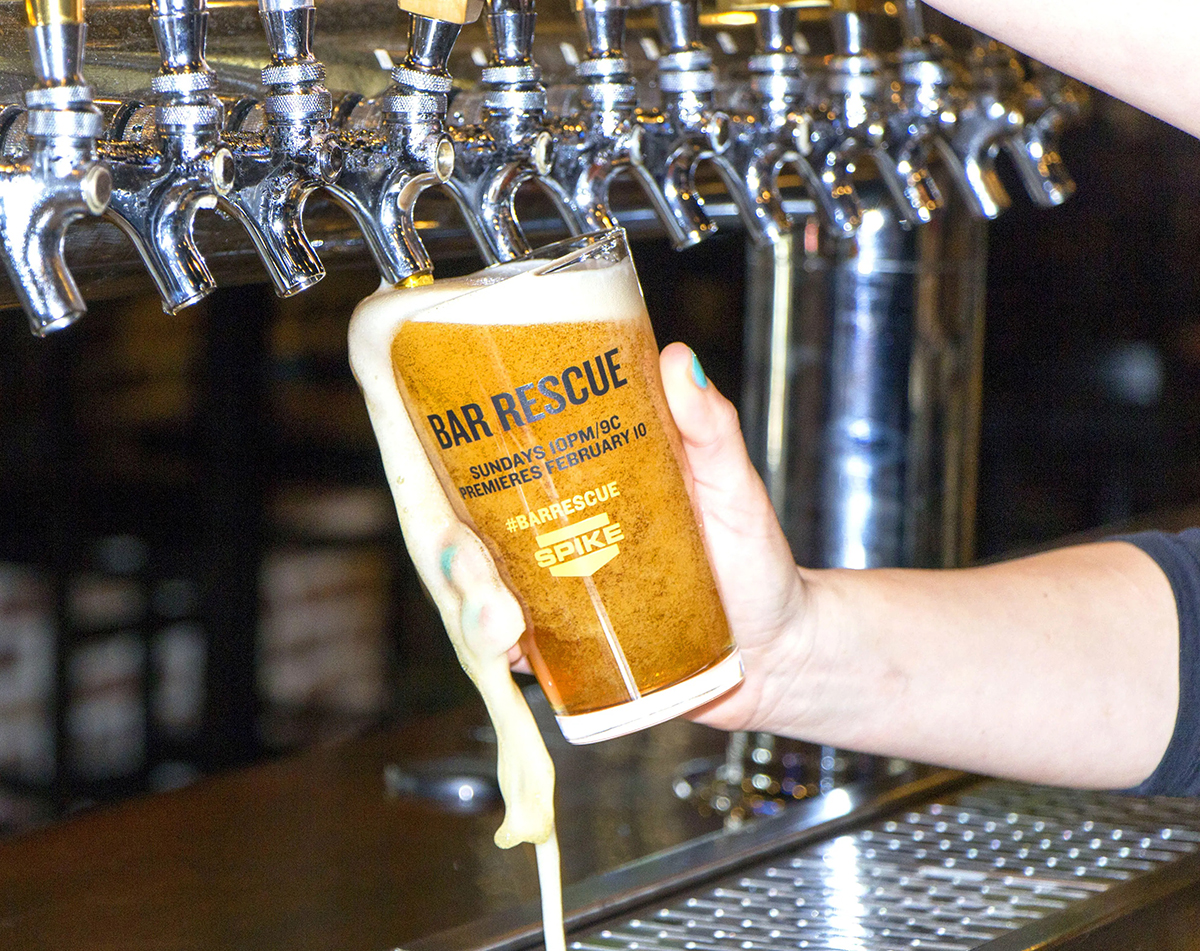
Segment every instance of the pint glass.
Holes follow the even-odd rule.
[[[521,602],[527,624],[522,646],[569,742],[588,743],[628,733],[673,717],[727,691],[742,678],[741,662],[724,613],[680,465],[682,446],[662,390],[657,347],[622,230],[616,229],[572,239],[469,276],[396,292],[391,304],[402,311],[391,344],[392,367],[399,392],[440,482],[459,516],[489,546],[504,580]]]

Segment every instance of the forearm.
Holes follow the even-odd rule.
[[[808,571],[809,609],[803,622],[813,626],[813,650],[797,688],[814,692],[796,707],[804,721],[788,731],[816,741],[1034,781],[1096,787],[1123,787],[1137,784],[1155,768],[1171,736],[1178,699],[1178,627],[1170,584],[1154,562],[1138,549],[1122,542],[1072,548],[992,566],[955,571]]]
[[[1200,35],[1200,4],[1193,0],[1161,0],[1148,6],[1130,4],[1124,0],[1055,0],[1054,4],[1034,0],[929,0],[932,6],[1044,62],[1112,94],[1195,135],[1200,135],[1200,84],[1195,71],[1195,38]]]

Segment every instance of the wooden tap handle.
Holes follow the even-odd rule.
[[[26,11],[29,26],[34,27],[62,23],[76,24],[84,22],[84,0],[26,0]]]
[[[454,23],[465,24],[473,22],[479,17],[483,6],[483,0],[397,0],[400,9],[411,14]]]

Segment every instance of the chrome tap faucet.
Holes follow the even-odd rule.
[[[29,318],[33,334],[40,336],[71,324],[87,309],[63,258],[64,234],[70,223],[86,215],[100,215],[108,205],[112,179],[107,168],[96,161],[95,142],[105,126],[81,73],[86,33],[82,0],[31,0],[27,3],[29,44],[36,85],[26,92],[26,150],[0,163],[0,240],[12,285]]]
[[[541,80],[541,71],[531,56],[536,17],[533,0],[490,0],[485,19],[492,47],[488,65],[482,69],[482,101],[478,125],[455,125],[449,130],[455,145],[455,167],[446,185],[462,211],[480,251],[489,263],[510,260],[532,250],[517,220],[513,201],[521,184],[534,180],[546,190],[573,233],[586,230],[582,217],[576,214],[566,193],[551,176],[556,126],[548,118],[546,92]]]
[[[927,32],[920,0],[906,0],[899,10],[905,36],[898,57],[899,73],[907,89],[912,90],[912,101],[922,116],[936,119],[938,133],[932,141],[971,213],[978,218],[993,219],[1010,205],[1010,199],[996,172],[994,162],[1005,141],[1022,130],[1024,117],[996,94],[994,82],[976,85],[968,71],[943,39]]]
[[[378,130],[345,129],[341,134],[346,158],[338,181],[326,187],[338,203],[352,215],[362,232],[385,281],[392,284],[419,283],[432,274],[433,265],[413,223],[413,206],[423,191],[448,180],[455,165],[454,145],[444,126],[450,80],[444,67],[461,25],[410,14],[408,50],[405,62],[392,70],[392,85],[379,100],[380,126]]]
[[[694,170],[699,160],[719,158],[728,148],[730,139],[729,116],[714,108],[713,97],[716,82],[711,53],[700,40],[696,0],[652,0],[663,50],[656,63],[656,79],[661,99],[660,110],[653,121],[645,121],[644,163],[675,215],[677,231],[687,239],[675,245],[694,244],[717,229],[707,218],[697,222],[688,212],[701,198],[695,193]],[[776,222],[775,210],[761,218],[758,209],[744,208],[738,204],[749,229],[762,237],[765,222]],[[742,188],[731,166],[718,163],[718,173],[736,195]]]
[[[215,282],[193,239],[193,226],[197,210],[215,208],[219,197],[227,195],[234,181],[234,162],[230,151],[221,144],[223,109],[214,92],[215,80],[204,58],[208,14],[205,0],[152,0],[150,20],[162,60],[162,69],[151,81],[156,100],[148,133],[132,131],[146,127],[131,121],[141,104],[129,102],[117,116],[109,140],[100,143],[100,152],[113,173],[113,193],[107,216],[130,237],[159,291],[165,313],[172,314],[200,300],[215,288]]]
[[[325,271],[303,228],[304,204],[313,192],[338,180],[344,157],[343,148],[329,126],[332,110],[332,95],[323,87],[324,67],[311,53],[316,9],[313,0],[259,0],[259,10],[273,59],[261,72],[267,94],[259,109],[246,111],[226,137],[234,158],[235,185],[219,203],[247,229],[280,297],[290,296],[318,282]],[[262,126],[258,129],[250,128],[253,120]]]
[[[588,43],[588,55],[576,67],[582,109],[578,115],[562,121],[551,173],[589,230],[606,229],[616,224],[609,205],[609,185],[618,174],[629,173],[639,184],[676,248],[688,246],[713,229],[690,181],[690,167],[683,167],[677,178],[655,173],[670,168],[671,160],[656,161],[662,151],[646,144],[652,130],[664,122],[663,114],[638,108],[636,82],[624,53],[626,10],[622,0],[582,0],[579,12]]]
[[[1039,64],[1034,68],[1023,72],[1020,87],[1024,100],[1024,124],[1021,135],[1008,143],[1008,149],[1031,199],[1040,207],[1051,208],[1061,205],[1075,193],[1076,185],[1061,157],[1058,147],[1063,131],[1081,116],[1086,104],[1085,86]],[[1010,58],[1010,68],[1021,69],[1014,58]]]
[[[798,165],[807,163],[799,154],[805,143],[808,123],[790,107],[803,82],[799,75],[799,64],[788,40],[773,52],[751,58],[751,111],[728,116],[728,143],[723,151],[709,154],[734,201],[752,239],[767,243],[775,243],[790,230],[790,225],[777,184],[779,167],[787,156],[796,157]],[[682,16],[669,5],[660,8],[660,33],[666,21],[673,32]],[[712,109],[712,94],[699,94],[707,109]],[[773,36],[767,35],[772,42],[783,37]],[[660,80],[671,73],[660,73]]]
[[[988,219],[996,218],[1011,205],[1011,199],[995,168],[995,161],[1002,149],[1011,157],[1031,198],[1044,208],[1063,204],[1076,188],[1058,153],[1057,141],[1063,127],[1079,112],[1080,104],[1073,87],[1065,87],[1058,97],[1025,80],[1025,72],[1011,49],[977,33],[967,62],[971,85],[959,111],[943,113],[943,133],[955,156],[950,165],[956,176],[966,184],[975,214]]]
[[[889,68],[877,50],[873,49],[872,15],[859,13],[852,2],[834,5],[831,21],[837,53],[826,60],[826,78],[836,125],[840,125],[843,136],[853,141],[862,155],[870,157],[896,203],[903,220],[912,226],[929,222],[942,202],[938,187],[924,161],[937,132],[937,117],[927,115],[915,89]]]
[[[745,114],[733,113],[731,143],[725,161],[740,174],[742,201],[754,204],[777,234],[780,228],[776,178],[781,165],[790,164],[797,170],[820,211],[827,228],[836,235],[853,235],[862,215],[852,179],[853,156],[843,146],[825,112],[809,108],[805,95],[810,85],[793,45],[798,14],[793,6],[754,7],[757,52],[749,59],[750,80],[746,98],[749,109]]]

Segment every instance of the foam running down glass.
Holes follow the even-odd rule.
[[[623,233],[617,229],[573,239],[468,277],[397,292],[396,305],[406,309],[391,344],[397,387],[444,488],[463,520],[485,540],[526,614],[525,650],[568,741],[582,744],[621,735],[673,717],[723,693],[741,680],[742,671],[680,468],[681,442],[667,406],[659,373],[658,350]]]

